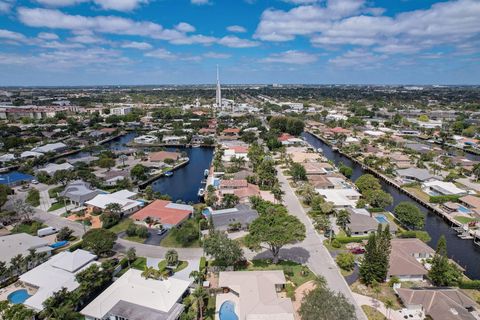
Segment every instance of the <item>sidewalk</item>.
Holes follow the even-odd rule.
[[[353,296],[357,302],[359,306],[366,305],[374,308],[381,313],[390,320],[405,320],[404,315],[400,311],[391,309],[389,310],[385,307],[384,303],[371,297],[366,296],[358,294],[353,291]],[[415,320],[424,319],[422,318],[408,317],[408,319]]]

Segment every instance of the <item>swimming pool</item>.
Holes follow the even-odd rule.
[[[30,297],[27,290],[25,289],[19,289],[21,290],[17,290],[9,294],[7,298],[10,303],[15,304],[21,304]]]
[[[461,205],[458,206],[458,211],[462,213],[469,214],[471,214],[471,210]]]
[[[235,312],[235,305],[232,301],[226,300],[228,301],[223,302],[220,308],[219,312],[219,316],[220,320],[238,320],[238,317]]]
[[[0,174],[0,184],[6,185],[13,186],[17,185],[23,181],[30,181],[34,179],[34,177],[30,175],[22,173],[22,172],[15,171],[13,172],[6,173],[4,174]]]
[[[388,218],[387,220],[386,216],[382,215],[379,215],[375,216],[375,218],[379,223],[384,224],[388,224]]]

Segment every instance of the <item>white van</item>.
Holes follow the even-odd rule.
[[[50,235],[58,232],[56,228],[52,227],[47,227],[45,228],[39,229],[37,232],[37,236],[42,237]]]

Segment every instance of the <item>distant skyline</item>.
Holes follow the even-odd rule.
[[[176,84],[216,84],[216,64],[220,66],[221,83],[237,84],[262,83],[296,84],[437,84],[480,85],[480,0],[474,0],[262,0],[0,0],[0,86],[62,86]]]

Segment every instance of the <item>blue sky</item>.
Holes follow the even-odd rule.
[[[437,1],[431,0],[74,0],[0,0],[0,85],[89,85],[112,84],[191,84],[213,83],[215,79],[215,66],[220,64],[222,81],[226,83],[302,83],[325,84],[335,83],[372,84],[480,84],[480,0]]]

